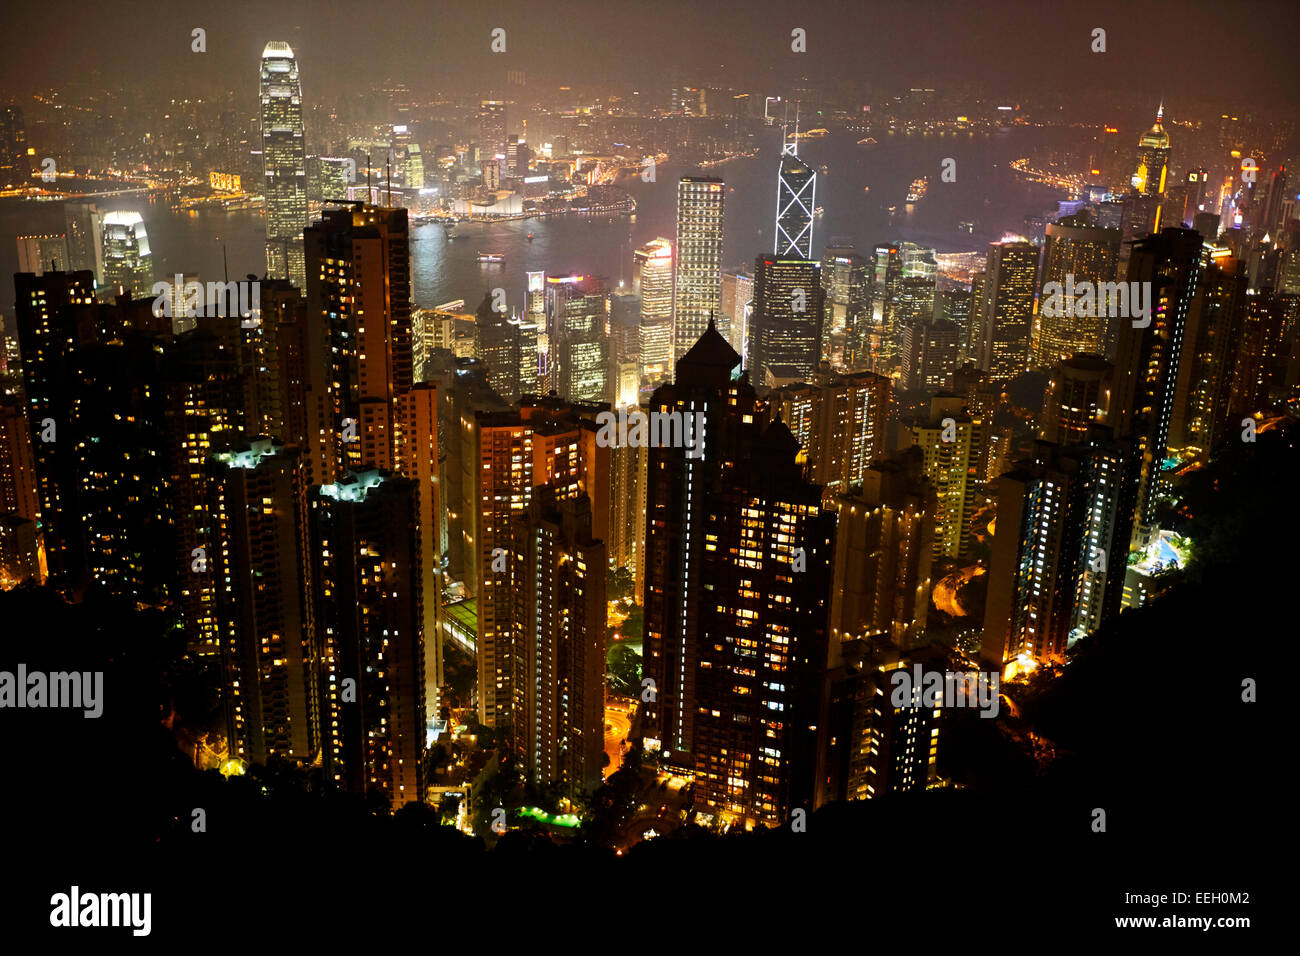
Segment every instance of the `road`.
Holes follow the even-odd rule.
[[[605,752],[609,755],[610,763],[604,771],[604,778],[607,779],[620,768],[624,755],[629,748],[626,741],[631,729],[631,722],[636,702],[628,698],[612,697],[605,702]]]
[[[954,617],[964,617],[966,613],[957,599],[958,590],[975,577],[986,573],[984,568],[978,565],[973,565],[951,572],[935,584],[933,591],[933,602],[938,609]]]

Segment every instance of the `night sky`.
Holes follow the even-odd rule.
[[[1300,99],[1300,84],[1295,84],[1295,3],[1291,0],[1252,3],[1194,2],[1060,4],[1048,2],[847,2],[784,3],[728,0],[632,2],[625,0],[505,0],[488,4],[424,0],[374,0],[366,3],[236,0],[224,2],[125,0],[113,3],[20,4],[9,7],[0,48],[0,86],[9,97],[80,82],[134,88],[175,78],[178,94],[216,82],[228,90],[251,77],[266,39],[288,39],[304,65],[304,90],[310,98],[399,79],[419,94],[433,89],[478,91],[498,83],[507,68],[527,71],[531,83],[669,84],[678,69],[683,82],[724,82],[738,86],[785,82],[805,73],[816,84],[848,79],[882,89],[911,85],[976,85],[1010,95],[1059,90],[1074,108],[1134,87],[1167,100],[1293,108]],[[808,31],[809,54],[790,53],[790,30],[799,25]],[[497,26],[507,29],[507,56],[489,53],[489,32]],[[192,54],[190,32],[196,25],[207,29],[207,54]],[[1098,56],[1089,49],[1093,27],[1106,28],[1108,52]]]

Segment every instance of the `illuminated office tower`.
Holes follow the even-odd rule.
[[[557,784],[571,800],[595,791],[602,782],[606,656],[606,547],[592,536],[591,502],[584,494],[557,500],[552,487],[536,487],[528,511],[514,519],[515,608],[513,620],[521,683],[514,729],[516,750],[521,756],[525,777],[536,786]]]
[[[1009,380],[1023,373],[1028,368],[1039,252],[1038,247],[1026,241],[1011,241],[991,242],[986,279],[983,284],[979,327],[980,337],[977,364],[995,379]]]
[[[609,317],[609,297],[603,281],[593,277],[571,276],[551,276],[547,278],[552,383],[560,397],[572,401],[607,403],[611,400]]]
[[[506,403],[514,403],[520,398],[520,330],[518,324],[512,324],[504,308],[498,309],[491,293],[486,293],[475,315],[474,357],[486,366],[489,382]]]
[[[837,498],[838,521],[831,593],[830,636],[831,643],[881,637],[902,648],[925,630],[930,591],[937,498],[933,483],[925,477],[923,452],[914,447],[873,463],[864,473],[861,483]]]
[[[39,520],[39,502],[35,465],[28,422],[19,398],[0,398],[0,514],[15,514],[34,523]]]
[[[933,321],[936,295],[936,282],[933,276],[905,275],[897,283],[894,303],[892,332],[894,339],[891,348],[900,366],[902,365],[904,340],[908,328],[915,325],[929,324]]]
[[[122,291],[129,292],[135,298],[152,298],[153,270],[151,249],[143,220],[138,212],[107,212],[103,218],[103,249],[104,271],[102,284],[107,301],[113,301]]]
[[[17,237],[18,265],[18,272],[29,272],[39,276],[46,271],[69,271],[70,267],[66,236],[60,234],[55,235],[30,235]]]
[[[1140,137],[1137,151],[1135,168],[1131,178],[1131,187],[1140,194],[1160,196],[1165,193],[1170,151],[1169,137],[1163,127],[1163,104],[1160,105],[1154,125]]]
[[[869,464],[886,454],[887,429],[893,385],[889,378],[869,372],[856,372],[837,376],[811,384],[790,385],[774,390],[767,398],[772,414],[779,413],[801,446],[801,460],[806,461],[809,479],[824,488],[827,507],[833,507],[835,497],[861,482]]]
[[[640,298],[639,354],[642,378],[650,382],[656,382],[670,375],[673,359],[673,249],[670,240],[657,238],[633,251],[635,292]]]
[[[61,431],[67,439],[72,412],[79,353],[87,338],[79,317],[94,301],[95,277],[88,271],[69,273],[50,272],[40,277],[22,273],[15,275],[15,314],[26,398],[26,415],[36,473],[41,532],[49,572],[61,585],[76,589],[84,586],[86,573],[74,441],[58,439]]]
[[[393,140],[393,165],[400,171],[405,188],[409,190],[421,190],[424,186],[424,165],[420,145],[412,139],[407,125],[397,125],[392,128]]]
[[[931,399],[929,418],[907,423],[912,443],[919,446],[924,454],[924,473],[935,485],[937,503],[933,547],[936,556],[963,559],[969,557],[971,534],[970,525],[976,506],[976,486],[982,483],[981,466],[984,459],[987,429],[982,419],[967,413],[960,397],[941,394]]]
[[[903,336],[901,386],[904,390],[925,389],[936,391],[951,389],[953,374],[958,367],[960,329],[952,322],[922,320],[905,325]]]
[[[1241,343],[1245,341],[1247,281],[1239,259],[1224,257],[1211,262],[1198,283],[1189,311],[1182,359],[1180,363],[1168,441],[1171,448],[1209,453],[1234,431],[1229,427],[1231,395]]]
[[[517,329],[518,349],[518,378],[520,395],[531,394],[543,394],[539,387],[539,348],[540,326],[525,315],[510,319],[510,324]]]
[[[547,304],[546,277],[544,272],[526,272],[525,301],[523,319],[536,327],[537,347],[537,363],[534,373],[537,394],[544,395],[549,394],[553,387],[552,377],[550,372],[551,358],[550,331],[547,322]]]
[[[555,398],[531,400],[505,412],[468,407],[462,412],[461,431],[467,445],[461,456],[460,512],[465,516],[466,562],[474,567],[465,574],[467,586],[472,582],[478,602],[476,643],[479,721],[494,728],[513,723],[519,695],[527,686],[516,679],[518,660],[512,625],[516,590],[511,555],[515,550],[512,519],[527,511],[535,487],[551,484],[559,501],[585,493],[591,500],[592,537],[607,540],[610,511],[610,449],[596,445],[596,406],[574,406]]]
[[[1062,299],[1065,290],[1092,288],[1095,294],[1098,284],[1115,282],[1121,235],[1118,229],[1104,229],[1093,226],[1089,217],[1081,214],[1047,224],[1043,269],[1039,287],[1040,293],[1038,323],[1033,352],[1035,366],[1046,368],[1077,353],[1103,354],[1106,340],[1105,319],[1107,308],[1100,303],[1092,309],[1076,309],[1079,301],[1077,292],[1061,309],[1043,307],[1049,296],[1046,287],[1051,282],[1060,287]],[[1092,314],[1079,315],[1080,311]]]
[[[1062,662],[1067,646],[1119,614],[1138,482],[1138,452],[1133,442],[1115,439],[1107,426],[1092,426],[1084,442],[1064,447],[1048,442],[1036,442],[1033,456],[999,478],[997,524],[990,571],[981,657],[1009,677],[1025,667]]]
[[[798,258],[811,259],[815,203],[816,172],[797,155],[798,141],[796,132],[796,139],[784,141],[778,171],[778,189],[776,210],[774,256],[783,259]]]
[[[1080,353],[1059,362],[1052,367],[1048,386],[1045,393],[1039,435],[1044,440],[1064,445],[1073,444],[1083,440],[1092,424],[1105,421],[1108,413],[1112,371],[1112,366],[1098,355]]]
[[[104,211],[92,203],[81,201],[69,201],[64,204],[65,227],[69,264],[65,272],[90,271],[102,286],[104,277],[103,221]]]
[[[748,341],[750,350],[745,364],[752,380],[759,389],[770,387],[776,378],[793,375],[806,381],[812,380],[821,358],[820,346],[825,312],[819,262],[803,259],[761,255],[755,259],[754,297]],[[789,372],[776,372],[781,367],[789,367]]]
[[[1109,420],[1118,438],[1133,438],[1141,448],[1142,462],[1137,515],[1134,522],[1135,547],[1146,547],[1155,531],[1154,520],[1159,496],[1189,311],[1200,275],[1201,236],[1193,230],[1169,228],[1135,243],[1128,263],[1127,282],[1151,282],[1149,324],[1139,327],[1132,320],[1120,322]]]
[[[483,165],[493,163],[497,154],[503,154],[506,146],[506,102],[498,100],[485,99],[480,101],[478,117],[479,125],[479,140],[480,160]]]
[[[622,387],[618,380],[620,366],[630,365],[636,382],[634,389],[640,386],[640,341],[641,301],[640,296],[628,290],[621,282],[619,290],[611,293],[609,300],[610,358],[616,380],[614,384],[614,400],[621,403]],[[626,401],[636,401],[634,396]]]
[[[260,764],[279,758],[307,765],[317,757],[321,744],[320,659],[310,562],[313,549],[308,538],[307,482],[299,448],[266,438],[260,438],[214,455],[208,467],[213,477],[209,502],[213,531],[208,578],[212,581],[229,756]]]
[[[846,338],[843,365],[848,368],[864,367],[863,336],[869,333],[871,314],[871,267],[869,261],[848,245],[833,245],[826,248],[823,253],[821,274],[825,293],[826,321],[823,331],[823,353],[830,334],[843,334]]]
[[[988,280],[987,271],[982,270],[973,274],[966,320],[963,331],[961,355],[964,362],[972,362],[977,368],[983,341],[983,299]]]
[[[696,806],[725,824],[781,826],[796,808],[812,809],[814,779],[816,725],[827,646],[826,620],[836,516],[821,507],[821,488],[803,479],[797,459],[798,444],[783,423],[774,420],[760,432],[753,428],[741,454],[737,485],[720,491],[703,513],[704,546],[698,553],[704,594],[695,635],[698,668],[694,681],[696,712],[693,741]]]
[[[0,188],[18,187],[25,188],[31,185],[31,166],[28,151],[24,119],[22,109],[16,106],[0,107]]]
[[[725,272],[722,276],[721,308],[722,314],[729,322],[727,341],[738,354],[744,355],[746,351],[753,296],[753,276],[742,271]]]
[[[324,732],[322,762],[326,778],[351,794],[382,793],[394,809],[423,798],[426,729],[422,579],[418,496],[413,482],[366,468],[309,492],[309,516],[317,600],[315,612],[322,662],[321,721]]]
[[[309,425],[309,455],[315,484],[330,483],[342,469],[371,466],[387,470],[396,469],[395,446],[397,439],[396,402],[414,383],[414,359],[412,346],[409,229],[406,211],[356,203],[348,208],[326,209],[321,220],[304,231],[309,280],[307,284],[310,414],[324,418]]]
[[[355,177],[355,162],[348,157],[319,157],[319,198],[325,201],[340,201],[346,199],[348,187]]]
[[[289,43],[272,41],[266,45],[261,58],[259,88],[265,199],[266,197],[267,277],[287,278],[300,288],[306,287],[306,271],[302,240],[308,220],[302,93],[297,61]],[[325,198],[343,198],[337,195]]]
[[[873,318],[870,351],[873,369],[888,372],[897,366],[899,349],[901,345],[901,331],[896,313],[901,282],[904,276],[903,251],[898,243],[876,247],[873,254],[872,302]]]
[[[694,346],[721,308],[721,265],[723,238],[725,183],[719,178],[685,177],[678,182],[675,254],[674,293],[674,360],[678,359]]]

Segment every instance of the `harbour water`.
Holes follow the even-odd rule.
[[[1070,131],[1015,129],[1006,132],[947,135],[877,136],[877,146],[857,146],[855,134],[839,132],[800,144],[800,156],[816,169],[827,168],[818,178],[816,204],[825,210],[814,226],[814,253],[836,238],[848,239],[865,252],[878,243],[905,239],[946,252],[978,250],[1007,233],[1023,233],[1025,217],[1052,210],[1063,192],[1019,178],[1007,165],[1034,145],[1068,136]],[[412,230],[412,276],[414,300],[421,307],[463,298],[472,311],[487,290],[503,287],[512,310],[523,306],[524,272],[581,273],[605,277],[613,287],[632,281],[632,249],[657,236],[674,237],[676,179],[684,175],[715,175],[727,182],[724,267],[752,267],[755,255],[772,251],[780,132],[764,129],[756,156],[738,159],[703,170],[670,162],[658,164],[652,184],[634,175],[620,183],[638,200],[635,216],[566,216],[518,221],[461,223],[450,240],[444,225],[420,224]],[[221,278],[227,264],[231,280],[264,271],[263,219],[258,212],[175,211],[163,203],[124,195],[100,203],[109,209],[138,209],[144,218],[159,279],[175,273],[197,273],[203,281]],[[62,202],[0,201],[0,268],[7,277],[17,269],[16,235],[64,231]],[[909,183],[922,174],[930,179],[926,198],[912,206],[903,202]],[[941,181],[943,159],[956,159],[956,182]],[[7,281],[0,302],[7,313],[12,309],[13,284]],[[479,252],[504,253],[503,263],[478,263]],[[962,221],[974,224],[970,233],[957,227]]]

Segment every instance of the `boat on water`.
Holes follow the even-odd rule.
[[[819,167],[819,171],[822,176],[826,176],[829,173],[827,164],[823,164]]]
[[[824,206],[816,206],[813,213],[814,219],[819,219],[823,216],[825,211]]]
[[[534,239],[534,235],[531,231],[527,235],[527,241],[532,242]]]
[[[915,179],[912,183],[907,194],[906,203],[914,203],[919,201],[925,197],[928,187],[928,179],[924,175]]]
[[[868,136],[857,141],[856,145],[863,146],[877,145],[877,141],[875,138]]]
[[[477,256],[477,261],[481,263],[488,263],[499,264],[504,263],[505,259],[504,253],[494,252],[479,252]]]

